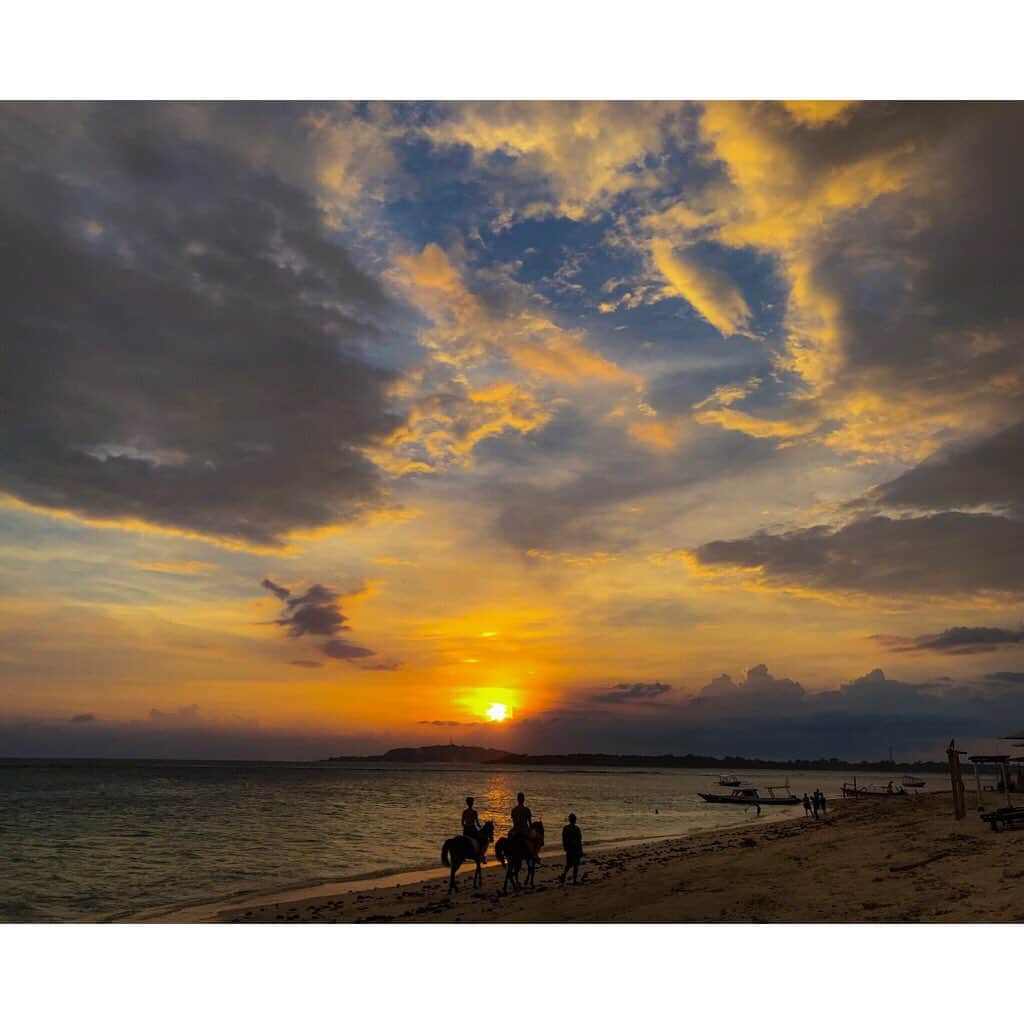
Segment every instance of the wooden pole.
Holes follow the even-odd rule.
[[[947,753],[951,778],[955,819],[960,820],[966,816],[964,788],[959,758],[960,752],[955,749],[955,739],[951,739]]]

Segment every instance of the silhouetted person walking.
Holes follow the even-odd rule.
[[[822,792],[819,793],[820,805],[820,811],[822,816],[824,816],[826,812],[827,803],[825,794]]]
[[[820,794],[818,790],[815,790],[812,796],[812,806],[814,818],[817,820],[819,818],[820,802]]]
[[[809,795],[805,792],[803,796],[803,805],[805,812],[805,816],[810,816],[812,813],[811,801]]]
[[[561,884],[565,883],[566,877],[571,867],[573,876],[572,880],[573,884],[577,884],[577,877],[579,865],[582,857],[582,832],[576,824],[576,815],[571,813],[568,817],[568,824],[562,829],[562,843],[566,858],[565,865],[561,879]]]

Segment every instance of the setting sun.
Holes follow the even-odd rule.
[[[488,719],[494,722],[501,722],[505,720],[508,714],[508,710],[507,705],[500,703],[491,703],[485,712]]]

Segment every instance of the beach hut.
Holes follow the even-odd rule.
[[[982,820],[988,822],[995,832],[1004,828],[1024,825],[1024,806],[1014,806],[1012,793],[1021,793],[1021,781],[1024,770],[1024,758],[1003,754],[999,755],[973,755],[968,758],[974,767],[979,812]],[[1005,805],[986,812],[980,777],[979,769],[985,766],[998,768],[1000,781],[995,790],[1005,798]]]

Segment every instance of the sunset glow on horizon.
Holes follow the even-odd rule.
[[[1020,463],[1024,440],[1024,251],[1017,185],[1022,112],[1018,104],[790,103],[5,104],[0,110],[1,229],[17,257],[3,280],[5,440],[0,450],[1,755],[307,757],[452,742],[531,752],[593,751],[818,756],[935,755],[952,736],[997,737],[1024,726],[1024,493]]]

